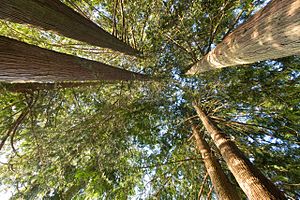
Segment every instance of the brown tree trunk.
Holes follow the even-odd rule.
[[[188,71],[187,74],[194,74],[212,70],[219,68],[253,63],[269,59],[274,59],[292,55],[296,55],[300,53],[300,0],[274,0],[263,9],[258,12],[245,23],[240,26],[225,38],[215,49],[211,51]]]
[[[51,82],[78,81],[116,80],[147,80],[146,76],[110,66],[102,63],[81,58],[44,49],[15,40],[0,36],[0,82],[44,82],[42,83]]]
[[[220,200],[238,200],[240,199],[237,191],[233,185],[230,182],[226,175],[223,171],[221,166],[214,155],[209,146],[201,134],[200,134],[195,125],[192,125],[193,136],[194,136],[196,143],[197,148],[201,154],[206,168],[212,182],[214,189],[215,190],[217,195]]]
[[[0,19],[4,19],[12,22],[30,24],[40,27],[46,30],[52,30],[65,36],[97,46],[107,48],[125,53],[131,55],[137,55],[139,52],[117,38],[107,32],[66,5],[58,0],[0,0]]]
[[[0,92],[4,90],[4,91],[8,91],[18,93],[30,93],[34,91],[45,90],[56,90],[70,88],[83,87],[87,87],[92,86],[99,85],[102,83],[98,81],[88,82],[90,81],[86,82],[65,82],[45,83],[39,83],[35,82],[27,83],[6,83],[4,82],[0,83]]]
[[[250,200],[284,200],[286,199],[283,193],[269,180],[252,164],[231,140],[226,138],[225,134],[219,129],[205,113],[200,107],[194,104],[195,109],[204,126],[210,135],[219,150],[227,165],[229,169],[232,173],[240,186]]]

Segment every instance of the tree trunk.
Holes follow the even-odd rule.
[[[211,51],[192,67],[186,74],[194,74],[225,67],[254,63],[260,61],[279,58],[299,54],[300,52],[300,0],[273,0],[271,3],[251,17],[247,22],[240,26],[225,38],[221,43],[217,45],[215,49]]]
[[[196,143],[197,148],[200,152],[202,156],[205,166],[212,182],[214,188],[219,199],[222,200],[238,200],[240,199],[237,191],[233,185],[230,182],[226,175],[223,171],[221,166],[214,155],[209,146],[201,134],[200,134],[195,125],[192,125],[193,136],[194,136]]]
[[[30,93],[35,91],[44,90],[57,90],[69,88],[84,87],[88,87],[92,86],[99,85],[102,83],[98,81],[88,82],[90,81],[86,82],[65,82],[45,83],[39,83],[35,82],[27,83],[6,83],[4,82],[0,83],[0,92],[4,91],[8,91],[18,93]]]
[[[125,70],[117,68],[101,63],[81,58],[44,49],[15,40],[0,36],[0,82],[44,82],[42,83],[51,82],[78,81],[116,80],[147,80],[146,76]]]
[[[66,5],[58,0],[0,0],[0,19],[4,19],[12,22],[30,24],[40,27],[46,30],[52,30],[70,38],[85,42],[89,44],[122,52],[131,55],[137,55],[139,52],[117,38],[107,32]]]
[[[204,126],[210,135],[219,150],[227,165],[229,169],[232,173],[240,186],[250,200],[284,200],[286,199],[282,192],[269,180],[253,165],[230,139],[227,139],[225,135],[211,120],[200,107],[195,104],[194,103],[194,107],[196,111]]]

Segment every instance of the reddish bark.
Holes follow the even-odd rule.
[[[12,22],[30,24],[40,27],[46,30],[52,30],[65,36],[97,46],[107,48],[125,53],[131,55],[137,55],[139,52],[109,33],[104,30],[88,19],[78,13],[63,3],[58,0],[1,0],[0,5],[0,19],[4,19]]]
[[[216,145],[225,161],[229,169],[232,173],[240,186],[250,200],[284,200],[286,199],[283,193],[268,179],[252,164],[238,148],[231,140],[226,138],[226,136],[213,122],[200,107],[194,104],[195,109],[204,126]]]
[[[195,125],[192,125],[193,136],[194,136],[196,143],[197,148],[200,152],[202,156],[203,160],[204,163],[211,180],[215,191],[219,199],[226,200],[238,200],[240,199],[237,191],[233,185],[230,182],[223,170],[221,166],[214,155],[205,139],[204,139],[202,134],[200,134]]]
[[[146,76],[114,67],[101,63],[81,58],[44,49],[15,40],[0,36],[0,68],[1,72],[0,77],[0,82],[41,82],[45,83],[50,82],[94,81],[101,80],[147,80]]]

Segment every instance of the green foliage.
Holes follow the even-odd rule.
[[[153,81],[143,83],[131,82],[98,83],[94,85],[77,88],[32,91],[24,93],[11,93],[5,85],[1,84],[0,105],[0,132],[2,141],[13,126],[18,125],[14,136],[9,136],[0,152],[1,164],[0,169],[1,185],[12,189],[14,193],[12,199],[197,199],[199,191],[206,173],[200,157],[195,150],[189,125],[186,120],[196,114],[191,108],[191,102],[196,99],[225,132],[229,134],[256,166],[292,198],[298,198],[300,177],[299,160],[299,93],[299,57],[292,57],[257,63],[251,66],[231,68],[205,74],[198,77],[186,77],[182,75],[189,66],[205,54],[239,24],[246,20],[264,1],[254,1],[166,0],[162,1],[150,0],[129,1],[123,0],[114,1],[100,0],[64,0],[65,3],[109,32],[143,52],[143,58],[134,58],[72,40],[50,31],[46,31],[30,26],[1,21],[0,34],[49,49],[107,63],[115,66],[149,74],[154,77]],[[207,197],[211,186],[210,180],[205,180],[202,198]],[[27,112],[25,118],[18,122],[18,117]],[[224,163],[222,163],[227,174],[233,180]],[[215,149],[218,158],[222,160]]]

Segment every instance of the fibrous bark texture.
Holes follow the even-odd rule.
[[[44,49],[15,40],[0,36],[0,82],[45,82],[43,83],[51,82],[74,81],[86,81],[109,80],[147,80],[146,76],[132,72],[107,65],[102,63],[81,58]]]
[[[193,136],[194,136],[196,143],[197,148],[200,152],[202,156],[203,160],[204,163],[211,180],[215,191],[218,197],[218,199],[227,200],[238,200],[240,199],[237,191],[233,185],[230,182],[216,158],[210,148],[208,144],[203,137],[202,134],[200,134],[195,125],[192,125]]]
[[[46,30],[52,30],[70,38],[85,42],[89,44],[122,52],[131,55],[137,55],[139,52],[104,30],[63,3],[58,0],[0,0],[0,19],[4,19],[12,22],[30,24],[40,27]]]
[[[102,83],[98,81],[94,81],[90,82],[91,81],[80,82],[76,81],[78,82],[60,82],[42,83],[38,82],[22,83],[11,83],[1,82],[0,85],[0,92],[5,91],[7,91],[19,93],[30,93],[35,91],[44,90],[57,90],[69,88],[83,87],[87,87],[99,85]]]
[[[233,174],[242,190],[244,191],[247,196],[249,200],[284,200],[286,199],[282,192],[255,167],[245,156],[231,140],[226,138],[225,134],[217,127],[200,107],[195,104],[194,103],[194,107],[198,115],[207,131],[210,135],[225,161],[229,169]]]
[[[300,0],[273,0],[263,9],[258,12],[242,25],[240,26],[230,34],[218,45],[191,68],[186,74],[195,74],[220,68],[253,63],[264,60],[273,59],[300,54]]]

